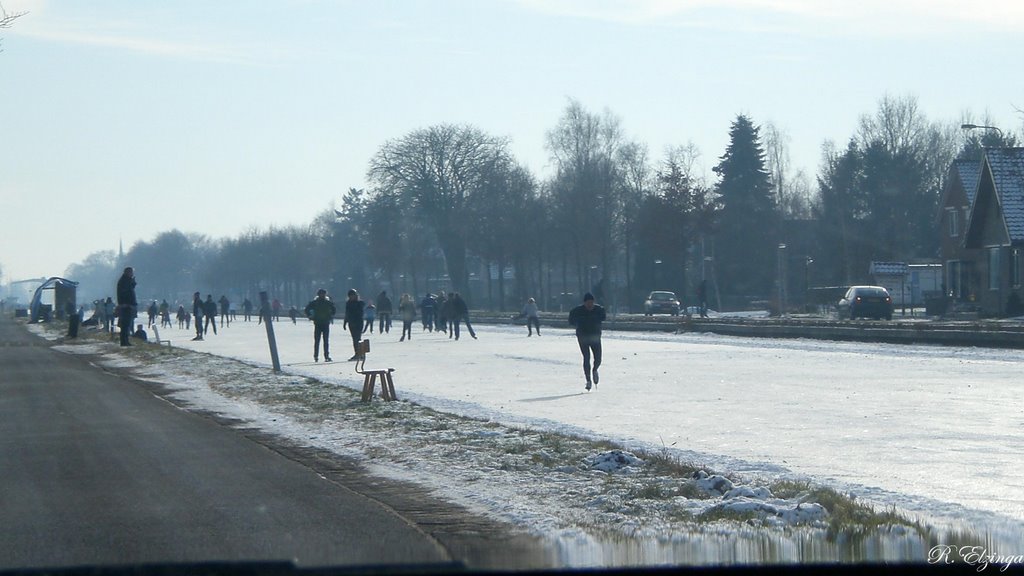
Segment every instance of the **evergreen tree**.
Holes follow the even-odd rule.
[[[725,153],[713,170],[719,177],[717,192],[721,206],[718,230],[715,239],[715,256],[723,293],[741,296],[766,296],[771,293],[775,272],[779,216],[765,162],[765,154],[759,140],[759,130],[747,116],[739,115],[730,128],[730,142]]]

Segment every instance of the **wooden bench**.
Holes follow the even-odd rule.
[[[367,402],[371,401],[374,391],[377,379],[380,378],[381,388],[381,397],[386,401],[397,400],[392,375],[394,368],[378,369],[366,369],[365,364],[366,356],[370,350],[370,344],[369,340],[359,341],[357,359],[355,368],[357,373],[364,375],[364,384],[362,392],[362,401]]]
[[[159,331],[155,323],[152,327],[154,336],[154,342],[158,344],[162,344],[166,343],[169,346],[171,346],[171,340],[164,340],[160,339]]]

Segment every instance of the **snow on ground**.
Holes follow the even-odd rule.
[[[365,334],[373,342],[367,365],[394,367],[398,398],[439,411],[474,418],[457,426],[436,423],[407,401],[385,405],[377,399],[361,413],[357,394],[363,380],[345,359],[352,354],[351,338],[336,324],[332,336],[334,363],[312,363],[312,324],[286,321],[273,324],[285,375],[272,376],[265,327],[238,321],[199,342],[190,341],[191,332],[167,328],[160,333],[176,346],[216,355],[202,359],[173,356],[140,370],[149,378],[173,384],[179,395],[200,408],[218,411],[283,434],[365,459],[376,471],[431,485],[442,495],[478,511],[571,541],[599,526],[666,539],[673,528],[662,520],[676,511],[698,513],[731,500],[736,510],[763,510],[772,522],[816,522],[822,513],[815,504],[775,498],[763,487],[776,478],[804,478],[934,523],[950,524],[1011,548],[1002,553],[1020,553],[1024,546],[1024,468],[1019,464],[1024,443],[1024,404],[1020,400],[1021,354],[1015,351],[794,340],[746,339],[701,334],[605,333],[601,381],[595,392],[584,392],[579,350],[570,330],[544,328],[543,336],[529,338],[521,326],[477,326],[477,341],[464,332],[460,341],[414,328],[412,341],[400,342],[397,324],[388,335]],[[726,499],[638,498],[652,484],[623,481],[636,473],[632,455],[587,453],[578,466],[535,469],[548,456],[506,445],[504,455],[472,455],[474,443],[497,435],[532,442],[546,431],[614,441],[632,450],[664,454],[729,476],[703,477],[691,482],[713,481]],[[347,425],[359,418],[386,422],[377,441],[370,441]],[[133,364],[116,346],[103,345],[106,362]],[[445,467],[423,466],[423,460],[445,455]],[[97,351],[97,344],[63,346],[66,351]],[[237,359],[264,368],[256,371],[216,357]],[[903,543],[917,559],[928,551]],[[464,466],[453,464],[452,453],[464,453]]]

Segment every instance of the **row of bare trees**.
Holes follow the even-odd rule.
[[[416,294],[457,289],[477,308],[513,309],[531,295],[548,310],[592,290],[607,304],[636,309],[650,289],[669,289],[689,297],[703,278],[739,303],[771,295],[777,280],[775,245],[788,240],[794,221],[815,222],[805,256],[816,261],[815,283],[826,286],[863,280],[869,260],[934,258],[937,234],[933,220],[945,172],[954,156],[981,149],[977,138],[923,117],[913,98],[886,98],[874,115],[866,115],[844,150],[826,144],[816,195],[803,172],[790,173],[786,134],[773,126],[759,127],[748,116],[738,116],[730,129],[730,144],[713,169],[718,181],[710,185],[694,170],[700,153],[691,145],[675,146],[653,161],[645,145],[627,138],[617,117],[608,112],[594,113],[572,100],[546,139],[554,173],[542,182],[511,155],[508,141],[472,126],[439,124],[384,142],[368,163],[368,189],[351,189],[307,226],[248,231],[233,239],[215,240],[171,230],[132,247],[127,254],[100,253],[67,272],[82,278],[105,266],[104,290],[123,260],[146,270],[140,277],[140,297],[179,300],[198,290],[237,299],[265,290],[287,303],[301,304],[320,285],[339,295],[352,286],[371,297],[381,290]],[[987,145],[1015,143],[1012,134],[1000,139]]]

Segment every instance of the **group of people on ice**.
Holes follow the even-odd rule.
[[[402,294],[397,307],[398,315],[402,322],[401,342],[412,339],[412,326],[419,312],[423,331],[447,333],[449,337],[459,341],[463,321],[472,339],[477,337],[470,321],[468,305],[458,292],[446,293],[442,291],[435,295],[428,293],[418,302],[408,293]],[[570,311],[568,322],[575,327],[577,340],[582,355],[587,391],[598,384],[602,356],[601,339],[601,325],[605,318],[604,308],[596,304],[593,294],[587,292],[581,304]],[[349,289],[343,316],[343,329],[350,331],[354,353],[350,361],[358,359],[360,342],[367,331],[372,333],[375,321],[380,334],[390,333],[394,306],[386,291],[381,291],[373,302],[368,303],[362,300],[357,290]],[[118,281],[116,309],[111,310],[111,299],[97,305],[108,325],[115,311],[121,331],[120,345],[129,346],[133,323],[138,311],[138,304],[135,292],[136,283],[133,267],[126,267]],[[197,290],[194,295],[191,315],[180,305],[178,311],[179,329],[194,320],[196,335],[192,340],[201,341],[211,328],[217,334],[217,314],[221,314],[221,326],[230,325],[230,303],[225,296],[215,302],[211,293],[203,299]],[[303,309],[304,314],[314,325],[314,362],[319,362],[321,349],[326,362],[332,361],[329,346],[330,325],[339,311],[324,289],[319,289],[315,297]],[[519,317],[526,318],[529,337],[535,332],[540,336],[539,310],[534,298],[529,298]],[[170,309],[165,299],[159,307],[154,300],[148,308],[150,326],[154,326],[156,317],[160,316],[162,326],[170,326]],[[251,316],[252,304],[247,298],[243,305],[247,321]],[[280,314],[280,303],[275,299],[274,315]],[[296,322],[297,311],[293,305],[289,315]],[[145,340],[141,323],[137,330]],[[266,311],[261,309],[260,322]]]

